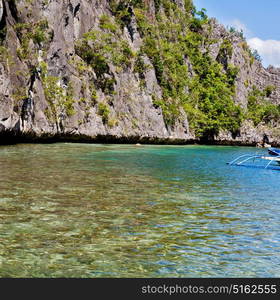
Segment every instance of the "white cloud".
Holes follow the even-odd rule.
[[[261,57],[264,65],[267,66],[270,64],[276,67],[280,67],[280,41],[276,40],[263,40],[257,37],[252,38],[248,39],[248,43],[251,48],[257,50]]]
[[[235,28],[235,29],[239,31],[243,31],[244,35],[248,37],[252,35],[252,33],[247,27],[247,26],[238,19],[235,19],[229,22],[229,26],[231,26]]]
[[[262,61],[262,63],[266,68],[268,65],[272,65],[275,67],[279,67],[280,69],[280,40],[263,40],[257,37],[256,36],[241,20],[237,19],[233,19],[231,20],[224,20],[223,24],[225,24],[228,28],[233,27],[237,30],[239,31],[243,31],[244,36],[247,40],[248,44],[250,48],[257,51],[261,57]]]

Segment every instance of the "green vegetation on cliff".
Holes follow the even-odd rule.
[[[267,99],[275,89],[275,86],[270,85],[265,88],[266,89],[260,90],[256,88],[258,87],[254,86],[248,97],[248,107],[247,118],[253,121],[255,126],[261,123],[264,123],[270,125],[275,125],[279,122],[280,118],[280,105],[276,105],[271,103]]]
[[[96,87],[101,89],[106,94],[112,94],[114,90],[115,79],[113,75],[110,71],[109,64],[113,64],[121,70],[131,67],[133,57],[135,55],[125,40],[121,38],[121,32],[116,24],[115,24],[107,17],[101,16],[100,27],[104,30],[92,30],[84,34],[82,39],[75,43],[75,48],[76,52],[88,65],[92,67],[96,74],[97,78],[95,81]]]
[[[191,130],[195,137],[203,139],[211,139],[222,130],[230,131],[235,135],[239,130],[244,120],[251,120],[256,126],[261,123],[271,126],[277,123],[280,117],[280,107],[272,102],[270,96],[274,91],[274,87],[261,83],[262,89],[253,86],[257,81],[243,75],[234,64],[240,55],[248,72],[255,67],[254,63],[260,60],[258,53],[250,50],[243,35],[232,28],[227,32],[208,18],[204,9],[197,11],[191,0],[153,0],[115,0],[100,2],[100,11],[93,13],[94,22],[87,21],[78,28],[70,17],[75,15],[82,5],[75,7],[70,6],[64,21],[58,25],[46,14],[40,14],[40,9],[31,1],[9,1],[10,17],[9,26],[2,20],[0,28],[0,62],[5,65],[14,85],[10,93],[20,109],[23,100],[34,94],[46,96],[47,107],[44,112],[50,122],[76,115],[80,124],[88,121],[93,114],[99,115],[107,128],[116,126],[119,120],[126,119],[127,124],[139,123],[139,115],[134,112],[142,96],[148,99],[150,109],[155,114],[162,110],[165,124],[161,121],[170,132],[178,128],[177,124],[183,124],[187,134],[186,115]],[[42,89],[41,93],[33,93],[35,80],[39,81],[35,89]],[[9,52],[8,40],[13,41],[15,48]],[[160,109],[155,111],[149,103],[153,99],[153,106]],[[60,38],[66,42],[58,46]],[[242,101],[236,98],[242,93]],[[128,108],[127,112],[118,111]],[[44,7],[49,4],[44,0]],[[149,122],[150,128],[155,123]],[[17,69],[17,63],[21,68]]]
[[[47,114],[48,118],[54,121],[58,120],[61,113],[65,114],[69,117],[75,114],[74,105],[73,107],[75,101],[73,97],[73,89],[70,82],[68,85],[66,90],[61,87],[59,78],[54,76],[50,76],[47,72],[47,66],[45,63],[41,63],[40,67],[41,71],[41,75],[44,93],[46,99],[49,105],[50,109],[45,112]]]
[[[211,136],[218,133],[220,129],[227,129],[233,132],[239,129],[243,117],[240,108],[234,103],[233,98],[235,90],[234,85],[238,69],[230,65],[223,66],[219,61],[214,61],[208,52],[208,46],[212,41],[208,38],[207,31],[211,30],[205,11],[197,11],[189,0],[185,1],[185,12],[172,1],[162,0],[155,1],[156,19],[150,18],[149,7],[145,1],[131,1],[129,5],[126,1],[111,1],[111,8],[118,21],[122,26],[130,24],[132,17],[136,18],[138,29],[142,36],[143,42],[138,58],[135,70],[141,75],[145,71],[141,56],[148,55],[155,69],[157,80],[163,91],[161,99],[154,99],[154,105],[162,108],[166,123],[171,126],[180,118],[182,109],[187,113],[190,124],[198,136]],[[232,55],[231,43],[225,40],[221,46],[219,57],[221,61]],[[201,51],[206,48],[206,52]]]
[[[48,23],[47,20],[42,20],[36,23],[18,23],[14,25],[14,29],[21,43],[20,47],[17,48],[17,53],[19,58],[23,60],[24,59],[29,58],[31,55],[30,44],[29,46],[31,39],[35,45],[39,48],[42,48],[43,43],[48,41],[50,38],[50,33],[47,34],[48,27]]]
[[[76,44],[76,52],[85,62],[93,68],[97,76],[96,86],[109,95],[114,91],[114,78],[110,71],[109,65],[112,64],[121,69],[133,67],[134,72],[138,74],[143,88],[145,88],[145,73],[150,66],[144,64],[144,56],[148,57],[153,65],[158,83],[162,91],[162,97],[153,97],[154,107],[161,107],[167,126],[173,126],[182,116],[182,110],[186,113],[191,127],[197,136],[208,139],[218,134],[221,129],[237,133],[244,119],[251,119],[256,125],[262,122],[268,123],[279,118],[279,107],[264,100],[265,94],[272,91],[271,87],[262,92],[255,89],[248,95],[248,108],[247,112],[234,103],[235,89],[235,82],[239,69],[229,63],[233,53],[232,42],[225,37],[220,44],[218,54],[215,60],[210,56],[210,46],[217,41],[210,38],[212,28],[204,9],[197,11],[190,0],[184,0],[185,11],[173,1],[161,0],[154,1],[155,14],[150,13],[151,8],[147,1],[136,0],[128,1],[117,0],[119,1],[110,1],[110,7],[114,18],[104,15],[100,17],[99,30],[93,30],[85,34]],[[137,29],[143,41],[140,50],[135,54],[126,42],[121,38],[125,25],[132,36],[134,30],[131,24],[136,19]],[[243,41],[244,47],[252,64],[254,59],[260,60],[258,55],[250,50],[243,36],[239,36]],[[102,108],[98,110],[105,122],[107,117],[107,110]]]

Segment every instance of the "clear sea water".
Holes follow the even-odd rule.
[[[226,163],[238,155],[266,151],[245,147],[187,146],[152,146],[84,144],[26,144],[0,147],[0,277],[280,277],[280,171],[228,166]]]

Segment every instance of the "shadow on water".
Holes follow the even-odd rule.
[[[280,239],[278,233],[280,229],[280,192],[278,187],[280,172],[231,167],[225,163],[240,154],[254,152],[255,148],[202,146],[149,146],[69,144],[65,143],[46,145],[17,145],[0,147],[0,277],[27,277],[233,277],[280,277]]]

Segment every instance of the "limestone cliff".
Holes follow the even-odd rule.
[[[195,98],[195,81],[197,71],[194,62],[195,55],[203,55],[207,52],[215,63],[221,66],[221,80],[228,80],[226,88],[234,91],[235,105],[246,111],[250,92],[256,88],[263,91],[268,87],[274,87],[263,97],[276,107],[280,101],[280,70],[273,67],[266,69],[248,51],[246,42],[235,32],[229,32],[213,20],[204,21],[204,15],[194,19],[192,1],[174,0],[151,1],[63,0],[0,0],[0,143],[22,140],[69,140],[92,141],[174,143],[188,143],[202,139],[220,143],[255,144],[262,141],[265,135],[276,145],[280,143],[276,119],[274,126],[261,122],[255,125],[252,120],[242,119],[239,128],[232,131],[225,125],[211,136],[201,135],[191,120],[193,102],[188,103],[188,98]],[[188,43],[188,35],[193,33],[202,37],[195,47],[197,52],[192,53],[192,44],[182,50],[181,46]],[[185,40],[177,42],[176,30],[184,31]],[[148,36],[152,30],[158,33],[158,39],[153,39],[153,35]],[[171,69],[175,57],[179,63],[178,67]],[[233,69],[228,66],[235,66],[236,73],[232,75]],[[173,39],[177,46],[171,47]],[[231,80],[223,79],[224,74]],[[164,33],[166,39],[160,39]],[[170,53],[175,54],[169,60]],[[156,41],[156,45],[148,46]],[[169,52],[164,51],[169,46]]]

